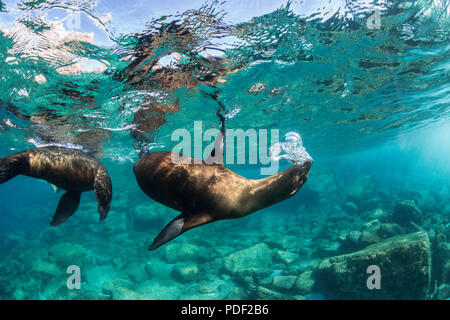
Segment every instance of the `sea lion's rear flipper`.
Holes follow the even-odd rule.
[[[100,214],[100,221],[103,221],[106,217],[110,208],[110,205],[112,197],[112,186],[110,178],[105,168],[103,167],[99,167],[96,174],[94,184],[94,188],[98,206],[98,211]]]
[[[154,240],[149,249],[154,250],[173,239],[177,237],[186,231],[192,228],[202,225],[206,224],[213,221],[211,215],[203,213],[188,214],[190,215],[182,214],[178,216],[168,224],[164,228],[160,233]]]
[[[51,226],[58,226],[65,222],[69,218],[71,217],[78,207],[80,202],[81,192],[73,191],[67,191],[61,198],[58,205],[56,212],[51,223]]]
[[[0,159],[0,184],[4,183],[8,181],[18,175],[22,173],[22,165],[23,159],[17,154],[13,155]]]

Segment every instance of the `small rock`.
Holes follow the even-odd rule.
[[[441,300],[446,300],[450,298],[450,285],[448,284],[442,284],[439,288],[438,287],[437,298]]]
[[[199,278],[200,272],[199,267],[195,264],[191,263],[179,262],[181,263],[176,263],[172,271],[172,273],[173,277],[181,282],[189,282],[197,280]]]
[[[275,278],[274,276],[272,283],[275,288],[280,289],[287,290],[291,289],[294,285],[296,281],[296,276],[276,276]]]
[[[248,91],[250,93],[257,93],[265,90],[266,89],[266,85],[262,83],[257,83],[253,85]]]
[[[146,297],[132,290],[125,288],[116,288],[112,293],[112,299],[115,300],[148,300]]]
[[[332,242],[325,240],[323,240],[319,242],[319,246],[314,253],[317,257],[322,258],[333,256],[337,254],[341,245],[337,242]]]
[[[202,294],[205,294],[212,293],[216,292],[216,288],[210,285],[206,284],[201,284],[198,288],[198,292]]]
[[[381,227],[379,232],[381,236],[387,238],[402,234],[404,233],[403,229],[398,224],[392,223],[383,223],[382,222]]]
[[[131,282],[121,279],[115,279],[113,280],[109,280],[104,282],[102,288],[102,292],[109,297],[114,300],[146,300],[146,297],[128,288],[131,286]]]
[[[350,231],[348,235],[348,239],[351,243],[356,244],[358,243],[361,235],[361,232],[359,231]]]
[[[289,265],[291,264],[299,258],[299,255],[295,253],[282,250],[276,250],[277,256],[281,262],[287,265]]]
[[[145,263],[144,268],[146,272],[149,279],[151,279],[154,275],[155,271],[153,265],[150,261],[149,261]]]
[[[381,223],[377,220],[373,220],[365,225],[360,237],[359,242],[364,246],[376,243],[382,241],[383,238],[381,237],[379,233],[381,229]]]
[[[297,292],[301,295],[305,295],[310,293],[313,289],[315,284],[314,275],[312,271],[306,271],[301,274],[298,277],[295,283],[295,287],[296,291]]]
[[[343,243],[347,242],[348,240],[348,234],[344,233],[340,234],[337,238],[337,241],[342,244]]]
[[[165,251],[166,260],[170,263],[183,262],[188,261],[199,260],[197,259],[203,260],[202,251],[198,246],[192,244],[186,243],[180,244],[170,244],[166,246]]]
[[[127,273],[130,279],[135,282],[143,282],[149,279],[149,277],[144,265],[140,263],[132,263],[126,267]]]
[[[266,244],[260,243],[249,248],[235,252],[231,254],[224,259],[224,265],[226,270],[231,273],[239,276],[242,275],[253,275],[251,274],[259,275],[270,274],[272,271],[272,259],[273,253]]]
[[[284,296],[280,293],[261,286],[258,286],[256,291],[257,291],[258,300],[259,299],[266,300],[280,300],[284,299]]]

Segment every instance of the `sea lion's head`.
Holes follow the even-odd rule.
[[[307,180],[309,171],[313,163],[313,162],[312,158],[311,158],[307,160],[302,164],[296,164],[292,167],[296,169],[292,171],[292,175],[289,179],[291,190],[291,195],[295,194],[303,185]]]

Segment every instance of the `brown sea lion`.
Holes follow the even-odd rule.
[[[106,170],[104,165],[94,158],[78,150],[70,149],[59,147],[41,147],[28,150],[8,156],[0,160],[0,184],[4,183],[18,175],[23,175],[44,180],[58,187],[67,191],[60,199],[56,212],[51,223],[52,226],[57,226],[63,223],[75,212],[79,205],[81,193],[86,191],[95,190],[96,197],[101,221],[105,219],[109,210],[112,196],[112,187],[110,178]]]
[[[309,170],[312,164],[312,160],[306,162],[302,165],[294,165],[285,170],[267,178],[258,180],[247,179],[224,167],[223,161],[217,161],[212,165],[210,160],[196,164],[193,158],[185,157],[183,163],[173,162],[173,153],[164,151],[148,153],[134,165],[134,172],[138,183],[142,190],[151,198],[181,213],[163,229],[150,246],[150,251],[157,248],[192,228],[219,220],[240,218],[289,198],[295,194],[307,180]],[[223,158],[223,153],[217,156]]]

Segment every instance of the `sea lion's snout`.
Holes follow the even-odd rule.
[[[306,182],[308,178],[308,174],[311,167],[312,167],[313,161],[312,159],[308,159],[300,166],[300,170],[299,179],[302,186],[305,182]]]
[[[313,160],[312,159],[308,159],[303,165],[304,168],[308,171],[309,171],[313,163]]]
[[[308,174],[311,167],[312,167],[313,161],[312,159],[308,159],[303,163],[301,167],[302,171],[302,175],[305,179],[305,182],[308,177]]]

